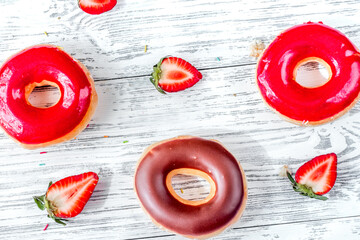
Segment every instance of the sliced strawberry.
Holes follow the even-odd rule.
[[[334,185],[336,180],[337,174],[337,155],[334,153],[318,156],[307,162],[298,169],[295,175],[295,181],[289,172],[286,174],[292,183],[295,191],[300,192],[300,194],[315,198],[322,200],[326,200],[327,198],[323,196],[320,196],[330,191]]]
[[[89,172],[78,175],[67,177],[63,179],[58,181],[53,184],[50,182],[48,189],[45,195],[33,197],[38,206],[42,210],[47,210],[48,216],[53,219],[58,223],[64,224],[66,223],[62,222],[67,220],[63,218],[69,218],[74,217],[81,212],[91,196],[97,183],[99,179],[97,174],[93,172]]]
[[[78,3],[80,8],[85,12],[90,14],[97,15],[106,12],[110,10],[117,4],[117,0],[79,0]]]
[[[153,66],[153,72],[150,80],[154,85],[158,91],[165,94],[165,92],[175,92],[183,90],[192,86],[198,82],[202,78],[202,74],[194,67],[191,64],[180,58],[174,57],[165,57],[160,60],[157,65]]]

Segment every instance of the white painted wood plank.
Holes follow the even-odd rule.
[[[360,166],[359,135],[359,104],[339,120],[317,127],[299,127],[283,121],[263,104],[254,82],[255,60],[249,57],[249,46],[253,39],[263,39],[267,44],[281,31],[295,24],[310,21],[321,21],[342,31],[359,47],[360,41],[358,11],[360,7],[359,1],[323,1],[307,0],[300,3],[282,0],[274,1],[256,0],[251,2],[230,0],[212,1],[199,0],[195,1],[168,0],[152,1],[120,1],[114,10],[99,16],[91,16],[79,11],[76,1],[60,0],[54,1],[0,0],[0,61],[4,61],[11,54],[33,44],[48,43],[59,45],[88,66],[97,81],[96,85],[99,95],[99,107],[89,127],[74,140],[44,149],[31,151],[20,148],[4,135],[0,134],[0,232],[3,239],[133,239],[138,238],[183,239],[156,227],[140,208],[132,186],[136,162],[144,149],[153,142],[179,135],[189,134],[221,140],[243,165],[248,178],[249,200],[243,218],[230,229],[214,239],[340,239],[357,239],[359,235],[360,197],[360,185],[357,175]],[[47,231],[41,231],[49,221],[33,202],[32,196],[43,193],[49,181],[91,170],[99,172],[100,181],[93,196],[83,212],[64,227],[51,223]],[[290,164],[294,171],[304,162],[317,155],[335,151],[339,156],[339,175],[334,189],[328,194],[330,200],[323,202],[302,197],[293,192],[287,180],[277,176],[282,164]],[[203,71],[204,79],[192,88],[181,93],[161,95],[153,88],[147,77],[153,65],[161,56],[172,54],[185,58]],[[148,45],[148,52],[144,52],[144,44]]]
[[[72,238],[76,236],[88,236],[83,231],[90,231],[93,238],[112,237],[122,239],[142,237],[167,236],[167,233],[156,227],[140,208],[135,196],[132,185],[136,162],[144,149],[153,142],[179,135],[188,134],[217,139],[223,142],[242,164],[247,175],[249,191],[249,199],[247,208],[242,219],[234,225],[235,229],[244,228],[240,234],[236,231],[231,233],[234,238],[245,235],[252,238],[253,228],[260,225],[278,225],[301,221],[320,221],[324,219],[343,217],[347,218],[360,215],[357,174],[360,164],[360,152],[357,146],[360,140],[357,134],[352,133],[358,128],[360,111],[357,106],[340,119],[329,124],[316,127],[300,127],[283,121],[263,103],[254,83],[252,74],[255,66],[249,66],[202,71],[205,78],[192,88],[181,93],[162,95],[155,90],[145,77],[96,82],[96,86],[99,94],[99,107],[89,127],[74,140],[53,147],[32,151],[21,149],[7,137],[1,135],[0,142],[1,149],[0,192],[0,228],[3,234],[19,236],[25,234],[38,237],[43,227],[49,220],[36,207],[32,201],[31,196],[42,193],[41,189],[45,189],[48,181],[90,170],[100,172],[100,182],[92,198],[83,213],[70,222],[69,229],[53,225],[46,234],[60,234]],[[305,198],[293,192],[288,181],[278,176],[279,170],[283,164],[288,164],[295,170],[304,162],[317,155],[333,151],[339,154],[339,175],[335,187],[329,194],[330,200],[323,202]],[[47,154],[38,154],[44,150]],[[227,235],[219,235],[220,239]],[[45,162],[45,166],[38,165]]]
[[[174,0],[150,1],[120,1],[114,10],[99,16],[92,16],[84,13],[78,8],[76,0],[59,0],[55,1],[39,0],[35,1],[21,0],[0,2],[0,61],[4,61],[12,54],[28,46],[41,43],[48,43],[61,46],[76,58],[82,61],[89,68],[96,79],[102,79],[150,74],[153,65],[162,57],[168,55],[173,55],[185,58],[200,69],[254,63],[254,59],[249,56],[251,43],[256,39],[261,39],[267,44],[282,31],[294,25],[309,21],[321,21],[345,33],[356,45],[360,46],[359,26],[360,22],[358,11],[360,7],[360,2],[355,0],[348,1],[330,0],[326,1],[308,0],[300,2],[281,0],[276,1],[260,0],[251,1],[219,0],[210,1],[205,0],[189,1]],[[148,52],[144,52],[144,45],[148,45]]]

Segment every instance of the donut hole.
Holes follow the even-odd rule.
[[[331,79],[332,73],[330,67],[324,60],[317,58],[312,57],[303,60],[299,62],[294,72],[295,80],[298,84],[306,88],[316,88],[320,87],[324,85]]]
[[[178,196],[182,197],[184,199],[191,201],[196,201],[205,199],[209,194],[210,192],[210,184],[204,179],[200,177],[196,176],[180,174],[176,175],[172,178],[172,186]]]
[[[26,94],[27,102],[32,106],[38,108],[49,108],[57,104],[59,101],[61,97],[61,93],[59,88],[57,84],[48,82],[49,81],[44,81],[40,83],[33,83],[26,87]]]
[[[177,169],[169,173],[167,177],[166,184],[169,191],[174,198],[183,203],[189,205],[200,205],[205,203],[212,199],[215,194],[215,184],[213,180],[205,173],[201,171],[193,169]]]

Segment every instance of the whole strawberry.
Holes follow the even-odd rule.
[[[48,213],[48,217],[54,219],[58,223],[65,225],[64,221],[68,221],[65,219],[74,217],[80,213],[83,209],[91,196],[99,179],[97,174],[93,172],[88,172],[83,174],[67,177],[54,183],[50,182],[48,189],[45,195],[33,197],[38,207],[42,210],[46,209]]]
[[[337,175],[337,155],[334,153],[318,156],[307,162],[298,169],[295,175],[295,181],[288,170],[287,172],[287,176],[292,183],[294,190],[302,195],[321,200],[327,200],[328,198],[320,195],[325,194],[331,190],[335,183]]]
[[[186,61],[180,58],[174,57],[163,57],[153,68],[153,72],[151,76],[150,80],[159,92],[165,94],[165,92],[175,92],[183,90],[192,86],[202,79],[202,75],[196,68]]]

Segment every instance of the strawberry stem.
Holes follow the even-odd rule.
[[[33,198],[39,209],[44,210],[46,209],[48,213],[48,215],[47,216],[52,219],[57,223],[64,225],[66,225],[67,224],[62,221],[68,221],[68,220],[55,216],[53,212],[54,206],[52,206],[51,202],[49,202],[46,198],[46,193],[45,195],[39,196],[34,196]],[[48,186],[48,189],[52,184],[52,182],[50,182]]]
[[[327,197],[315,194],[312,189],[312,188],[302,184],[297,183],[291,175],[289,171],[287,171],[287,176],[290,181],[291,181],[294,191],[298,192],[302,195],[307,196],[311,198],[312,198],[325,201],[325,200],[329,199]]]
[[[168,57],[168,56],[165,57],[160,59],[160,60],[157,64],[153,66],[153,73],[151,74],[150,81],[160,93],[165,94],[167,93],[159,86],[159,82],[161,77],[162,70],[161,72],[161,65],[164,59]]]

